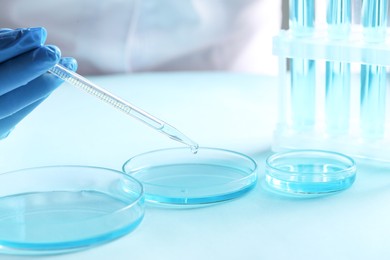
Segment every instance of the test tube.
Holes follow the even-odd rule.
[[[315,119],[315,64],[314,60],[311,60],[299,58],[293,58],[290,63],[291,75],[291,109],[292,125],[293,129],[299,131],[308,130],[314,127]],[[314,18],[315,17],[314,0],[290,0],[289,26],[294,37],[308,37],[314,32]]]
[[[366,64],[361,64],[361,87],[360,110],[360,125],[362,133],[362,137],[369,140],[382,138],[384,136],[385,114],[386,88],[386,67],[378,65]],[[387,24],[388,0],[363,0],[362,9],[362,23],[364,40],[368,43],[380,43],[385,41],[386,36]]]
[[[331,61],[326,61],[326,85],[325,108],[325,120],[327,133],[333,135],[339,135],[347,133],[349,126],[350,104],[350,64],[345,62]],[[343,40],[349,37],[351,22],[351,0],[328,0],[327,11],[328,38],[332,40]]]

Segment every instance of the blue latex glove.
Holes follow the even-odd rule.
[[[27,29],[18,29],[14,30],[8,29],[0,29],[0,139],[5,138],[16,125],[45,99],[49,96],[51,92],[59,86],[63,81],[55,76],[46,72],[57,63],[59,63],[74,71],[77,69],[77,64],[74,58],[61,58],[60,50],[56,46],[44,45],[47,34],[45,28],[29,28]]]

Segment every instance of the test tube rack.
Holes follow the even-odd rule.
[[[387,91],[385,99],[385,117],[382,134],[371,137],[363,135],[361,123],[362,108],[361,103],[361,94],[360,71],[361,65],[375,65],[390,68],[390,44],[387,40],[390,36],[382,43],[367,43],[363,38],[362,28],[354,24],[348,37],[341,40],[333,40],[328,37],[327,29],[315,29],[311,35],[304,37],[296,37],[290,30],[283,30],[273,38],[273,54],[279,57],[279,108],[277,125],[274,133],[273,150],[278,151],[300,149],[317,149],[334,151],[344,153],[356,158],[385,162],[390,162],[390,91]],[[325,82],[326,81],[325,64],[330,61],[351,63],[351,76],[348,108],[349,115],[346,131],[334,132],[327,126],[325,106],[327,97]],[[288,66],[292,59],[314,60],[316,64],[315,73],[315,85],[311,86],[315,91],[315,104],[314,108],[309,105],[306,109],[314,109],[314,122],[296,128],[296,123],[291,111],[292,86],[291,81],[292,76]],[[332,104],[336,106],[345,106],[345,104]],[[338,107],[333,107],[333,111],[338,111]],[[386,88],[388,89],[389,82],[387,79]],[[372,115],[373,119],[377,115]]]

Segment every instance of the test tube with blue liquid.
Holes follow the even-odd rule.
[[[360,119],[362,135],[363,138],[370,140],[381,139],[384,135],[386,91],[386,67],[378,65],[366,64],[361,64],[361,87],[360,110]],[[387,24],[388,0],[363,0],[362,7],[362,16],[363,36],[366,43],[373,44],[384,42],[386,38]]]
[[[291,109],[293,125],[294,130],[301,131],[313,128],[315,123],[315,61],[301,58],[292,58],[290,63],[291,73]],[[314,0],[290,0],[289,26],[294,37],[308,37],[314,32],[315,9]]]
[[[326,61],[326,92],[325,111],[326,129],[328,134],[334,135],[347,134],[349,126],[350,104],[350,63],[335,61]],[[333,40],[344,40],[348,38],[351,26],[351,0],[328,0],[327,11],[328,39]]]

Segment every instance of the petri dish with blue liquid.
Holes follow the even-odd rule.
[[[246,155],[236,152],[228,150],[215,148],[199,147],[196,153],[192,153],[188,148],[171,148],[152,151],[137,155],[125,162],[123,166],[123,171],[138,180],[143,184],[145,191],[145,200],[154,205],[166,207],[192,207],[208,205],[215,203],[231,200],[242,196],[255,187],[257,179],[257,165],[255,161]]]
[[[142,221],[144,214],[144,198],[142,185],[135,179],[118,171],[103,168],[83,166],[49,166],[21,170],[0,174],[0,254],[33,255],[42,255],[66,253],[85,249],[120,238],[134,230]]]
[[[354,183],[356,176],[356,165],[353,159],[343,154],[329,151],[317,150],[296,150],[284,152],[276,153],[267,158],[266,163],[266,176],[265,180],[267,185],[273,190],[284,194],[297,195],[322,195],[341,191],[347,189]]]

